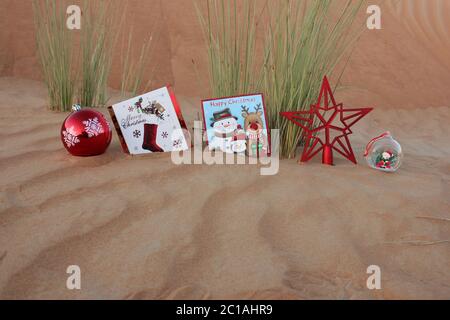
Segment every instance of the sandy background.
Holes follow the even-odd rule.
[[[444,106],[450,99],[450,92],[447,87],[450,82],[450,20],[448,16],[450,11],[450,1],[446,0],[376,0],[369,4],[380,4],[382,11],[382,30],[366,31],[357,45],[342,83],[347,104],[371,104],[376,106],[405,107]],[[158,87],[170,83],[174,85],[178,94],[199,97],[208,97],[207,58],[202,35],[193,0],[173,0],[169,1],[157,0],[127,0],[127,10],[124,28],[126,32],[133,29],[133,36],[140,51],[140,41],[146,40],[153,31],[155,35],[152,52],[153,61],[149,64],[147,72],[153,80],[153,86]],[[37,80],[41,78],[36,56],[31,0],[1,0],[0,5],[0,75],[29,78]],[[121,70],[120,65],[121,49],[127,43],[120,40],[114,59],[112,75],[110,81],[112,87],[119,87]],[[367,16],[363,10],[359,21],[364,21]],[[257,0],[261,8],[266,0]]]
[[[357,46],[343,80],[347,89],[338,93],[337,99],[349,106],[372,105],[377,109],[358,125],[351,139],[360,164],[356,166],[338,159],[335,167],[325,167],[316,162],[299,166],[295,160],[282,160],[278,176],[262,177],[257,166],[174,166],[168,154],[131,158],[122,154],[116,134],[106,154],[92,158],[75,158],[68,155],[59,141],[59,128],[67,114],[46,112],[46,91],[42,83],[35,54],[30,1],[1,0],[0,8],[0,167],[2,172],[0,207],[0,298],[279,298],[371,298],[375,299],[450,298],[450,190],[450,149],[449,142],[450,100],[449,25],[450,1],[428,0],[389,2],[383,4],[383,30],[366,32]],[[147,28],[145,22],[151,14],[158,16],[166,36],[160,38],[155,55],[155,85],[174,83],[186,121],[191,124],[198,112],[200,97],[208,96],[208,88],[196,77],[193,59],[204,80],[206,67],[204,49],[194,7],[190,1],[157,1],[129,0],[130,16],[143,33]],[[388,129],[393,132],[405,149],[405,162],[399,173],[388,175],[369,169],[362,160],[363,148],[369,139]],[[366,287],[366,267],[377,263],[382,269],[382,291],[369,291]],[[82,291],[66,290],[66,267],[72,264],[80,265],[82,272]],[[117,87],[119,70],[115,69],[110,86]],[[448,220],[422,219],[426,216]]]

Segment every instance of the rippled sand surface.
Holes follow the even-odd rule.
[[[123,155],[116,134],[106,154],[91,158],[76,158],[68,155],[59,140],[59,128],[66,115],[45,111],[46,95],[42,83],[12,78],[0,78],[0,191],[0,299],[88,298],[120,299],[179,298],[287,298],[291,299],[330,298],[334,299],[383,298],[450,298],[450,203],[450,154],[449,135],[450,107],[444,106],[435,108],[377,109],[356,127],[351,139],[360,164],[356,166],[339,158],[335,167],[326,167],[317,162],[299,166],[295,160],[282,160],[278,175],[262,177],[257,166],[239,166],[173,165],[168,154],[133,158]],[[397,174],[384,174],[368,168],[362,158],[363,148],[370,138],[380,133],[380,128],[390,128],[405,148],[405,163]],[[366,268],[373,263],[382,267],[382,291],[369,291],[366,287]],[[82,291],[66,290],[66,267],[73,264],[80,265],[82,272]],[[189,123],[196,118],[198,99],[180,97],[182,109]],[[448,219],[438,220],[419,218],[423,216]]]

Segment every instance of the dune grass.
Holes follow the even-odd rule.
[[[255,63],[256,17],[255,0],[206,0],[206,15],[203,14],[203,9],[197,1],[196,5],[197,11],[207,45],[209,62],[209,72],[212,95],[215,97],[221,97],[248,93],[254,87],[255,73]]]
[[[340,2],[329,0],[305,1],[285,1],[278,2],[270,8],[269,12],[275,12],[271,19],[265,40],[264,63],[260,80],[260,88],[265,94],[270,128],[280,128],[280,154],[284,157],[293,158],[302,136],[302,129],[280,116],[280,111],[298,111],[308,109],[311,104],[315,103],[320,89],[323,77],[332,75],[338,63],[349,53],[362,30],[362,26],[355,26],[356,16],[365,0]]]
[[[265,16],[258,14],[255,8],[255,1],[249,0],[236,1],[216,0],[207,0],[206,15],[202,15],[199,8],[199,15],[208,50],[211,90],[214,97],[244,94],[255,92],[264,92],[270,129],[280,129],[280,154],[284,157],[293,158],[302,136],[302,129],[293,125],[280,116],[280,111],[299,111],[307,108],[316,100],[323,77],[332,75],[337,65],[350,52],[363,27],[354,25],[357,15],[366,0],[335,1],[331,0],[288,0],[257,2]],[[256,59],[256,25],[262,21],[267,22],[268,27],[264,30],[262,59]]]
[[[122,21],[120,17],[123,7],[119,2],[119,4],[108,1],[93,1],[85,0],[83,3],[83,23],[81,31],[81,50],[82,54],[81,65],[81,80],[79,98],[81,106],[101,106],[105,105],[108,99],[107,92],[107,83],[111,68],[113,53],[117,40],[117,35]]]
[[[93,107],[106,105],[108,99],[107,90],[107,84],[111,69],[113,53],[117,40],[117,35],[123,21],[120,17],[124,12],[122,3],[107,1],[95,1],[83,0],[82,5],[82,15],[81,30],[69,30],[66,25],[66,9],[70,2],[62,0],[33,0],[33,6],[38,54],[48,92],[50,109],[58,111],[70,111],[73,103],[76,102],[83,106]]]
[[[33,3],[38,54],[43,73],[43,77],[48,90],[49,100],[49,106],[51,110],[64,111],[70,110],[74,99],[76,78],[73,65],[74,61],[73,38],[73,34],[66,28],[66,6],[58,5],[55,0],[35,0]]]
[[[123,46],[121,61],[122,65],[121,84],[120,92],[122,96],[128,95],[135,96],[146,91],[149,87],[152,80],[152,75],[146,75],[145,71],[151,59],[151,53],[153,38],[153,32],[150,37],[138,46],[136,46],[133,40],[133,30],[131,29],[126,35],[127,39],[126,46]],[[139,54],[135,59],[136,52],[135,47],[141,48]]]

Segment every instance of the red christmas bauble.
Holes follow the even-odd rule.
[[[71,155],[78,156],[92,156],[99,155],[105,152],[111,142],[112,136],[112,131],[109,123],[103,114],[93,109],[80,109],[79,106],[75,106],[73,111],[64,121],[61,128],[61,139],[64,146]]]

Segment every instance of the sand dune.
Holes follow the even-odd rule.
[[[450,60],[448,54],[450,51],[450,22],[449,18],[450,6],[450,2],[446,0],[407,0],[405,1],[387,1],[386,5],[393,11],[395,16],[399,22],[405,25],[411,36],[416,37],[443,63],[450,69]]]
[[[365,31],[356,47],[343,78],[343,85],[349,88],[345,101],[354,105],[362,103],[378,106],[399,107],[447,106],[446,102],[450,100],[450,71],[449,10],[450,2],[446,0],[377,0],[369,4],[379,4],[382,11],[382,30]],[[170,83],[176,86],[177,92],[188,96],[209,97],[207,70],[207,53],[193,1],[127,0],[128,8],[126,17],[127,27],[133,28],[133,41],[137,46],[155,31],[154,49],[146,72],[153,80],[152,86],[156,87]],[[41,79],[39,67],[36,55],[31,1],[2,0],[0,6],[0,76],[13,76],[25,78]],[[121,48],[128,42],[121,39],[114,58],[110,86],[120,88],[121,70],[120,56]],[[367,17],[366,11],[362,9],[360,18],[362,24]],[[261,0],[257,2],[262,6],[266,1]]]
[[[69,156],[59,141],[60,126],[67,114],[46,111],[47,98],[44,85],[37,81],[41,78],[35,53],[31,1],[3,0],[0,4],[0,216],[0,299],[92,298],[145,299],[275,298],[298,299],[330,298],[335,299],[450,299],[450,203],[450,127],[450,59],[450,0],[426,0],[376,1],[382,8],[383,30],[366,31],[354,51],[336,98],[350,106],[373,106],[376,110],[357,126],[351,139],[360,164],[356,167],[339,158],[335,167],[324,167],[316,161],[306,165],[298,165],[295,160],[282,160],[278,175],[262,177],[257,166],[175,166],[167,154],[133,158],[123,154],[116,135],[106,154],[92,158],[77,158]],[[155,79],[153,86],[174,83],[188,125],[198,116],[200,98],[208,97],[206,53],[194,7],[190,1],[129,0],[127,19],[133,21],[136,43],[148,36],[150,22],[157,21],[162,35],[156,43],[153,60],[147,71]],[[383,174],[367,168],[362,157],[363,149],[368,140],[389,129],[405,149],[405,163],[397,174]],[[382,267],[382,291],[369,291],[366,287],[366,269],[371,263]],[[66,290],[66,267],[73,264],[80,265],[82,272],[82,291]],[[120,77],[116,53],[110,85],[117,88]]]
[[[122,154],[116,134],[106,154],[92,158],[77,158],[69,156],[59,141],[59,127],[66,115],[45,111],[46,91],[42,83],[11,78],[0,78],[0,166],[2,170],[0,212],[0,299],[86,298],[125,299],[246,298],[331,299],[428,298],[448,299],[450,295],[450,243],[428,244],[429,241],[450,240],[450,224],[446,221],[421,219],[417,216],[449,217],[450,149],[448,144],[450,108],[378,109],[356,128],[352,141],[360,163],[357,167],[339,158],[335,167],[325,167],[317,162],[299,166],[295,160],[283,160],[278,175],[262,177],[255,166],[174,166],[167,154],[133,158]],[[390,129],[402,144],[406,154],[404,166],[397,174],[383,174],[367,168],[361,156],[366,141],[380,132],[380,128]],[[382,267],[383,291],[366,290],[366,269],[371,263]],[[66,290],[66,267],[72,264],[80,265],[82,272],[82,291]],[[196,115],[198,99],[180,97],[186,119],[190,124]]]
[[[441,0],[432,0],[428,1],[416,0],[407,0],[405,1],[388,1],[387,4],[395,13],[398,18],[407,25],[408,29],[412,35],[418,35],[429,41],[443,45],[448,45],[446,43],[450,36],[449,31],[449,23],[446,16],[450,7],[449,1]]]

